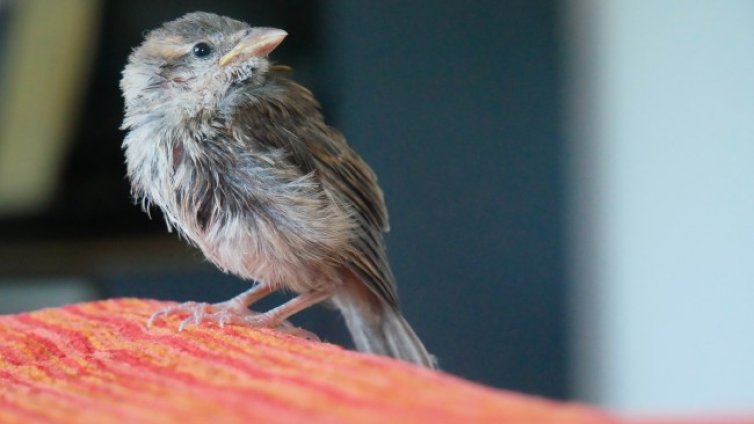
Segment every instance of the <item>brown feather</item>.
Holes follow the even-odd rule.
[[[348,269],[352,270],[373,293],[392,307],[397,307],[398,302],[393,274],[386,257],[383,233],[389,229],[388,216],[382,191],[378,185],[376,176],[369,166],[350,147],[341,133],[325,124],[318,103],[309,90],[289,79],[284,74],[291,72],[288,66],[278,71],[273,65],[266,84],[252,92],[259,102],[242,105],[232,119],[234,124],[241,122],[251,140],[270,149],[282,148],[288,152],[287,158],[305,173],[313,172],[325,191],[349,209],[358,229],[352,241],[352,247],[341,253]],[[287,113],[270,113],[267,104],[286,105]]]

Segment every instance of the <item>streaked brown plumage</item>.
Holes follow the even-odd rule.
[[[399,311],[394,279],[385,255],[383,233],[388,230],[388,218],[381,190],[371,169],[347,144],[341,133],[326,125],[311,92],[288,78],[286,67],[271,65],[265,57],[284,39],[286,32],[265,28],[253,28],[244,23],[208,13],[191,13],[152,31],[130,57],[121,81],[126,107],[123,128],[129,130],[123,144],[134,196],[146,206],[153,203],[162,209],[169,227],[175,228],[223,270],[257,282],[250,290],[227,302],[215,305],[191,303],[155,315],[182,310],[192,312],[194,322],[209,320],[271,326],[283,325],[288,317],[313,304],[329,299],[342,311],[358,349],[433,367],[435,362]],[[263,314],[251,314],[247,305],[282,287],[299,294],[289,302]]]

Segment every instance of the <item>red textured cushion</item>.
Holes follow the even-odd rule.
[[[167,304],[149,300],[119,299],[56,308],[0,318],[0,422],[85,422],[98,423],[121,422],[148,423],[185,422],[260,423],[290,422],[373,423],[421,422],[498,423],[514,422],[605,423],[614,420],[600,412],[579,405],[553,402],[483,387],[446,374],[426,370],[389,359],[348,351],[333,345],[312,342],[272,331],[233,326],[222,328],[207,324],[177,333],[178,317],[166,318],[149,331],[144,324],[151,313]]]

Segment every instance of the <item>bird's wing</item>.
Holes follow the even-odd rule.
[[[386,257],[383,233],[389,230],[388,217],[382,192],[377,183],[376,176],[366,163],[350,148],[341,133],[325,124],[319,109],[319,105],[309,90],[286,78],[271,72],[271,81],[263,87],[256,90],[247,106],[256,109],[243,114],[248,122],[245,126],[257,143],[266,144],[269,148],[284,149],[288,154],[289,161],[297,166],[303,174],[314,173],[331,196],[348,207],[358,227],[358,233],[352,240],[352,248],[339,254],[347,261],[348,268],[369,287],[372,292],[391,306],[398,306],[394,278]]]
[[[383,234],[389,229],[387,213],[382,192],[377,183],[376,176],[364,161],[347,145],[343,136],[336,130],[327,127],[319,129],[306,131],[302,136],[317,164],[318,174],[324,186],[350,207],[360,232],[352,241],[353,249],[346,252],[349,268],[380,297],[392,305],[397,305],[394,278],[386,256]]]

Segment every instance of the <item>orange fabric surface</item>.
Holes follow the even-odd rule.
[[[167,305],[153,300],[117,299],[0,317],[0,422],[164,423],[175,422],[259,423],[349,423],[448,422],[471,423],[608,423],[614,420],[601,412],[574,404],[558,403],[480,386],[443,373],[426,370],[389,359],[348,351],[330,344],[313,342],[267,330],[232,326],[222,328],[209,324],[190,327],[180,333],[176,330],[181,317],[168,317],[147,330],[144,324],[152,312]]]

